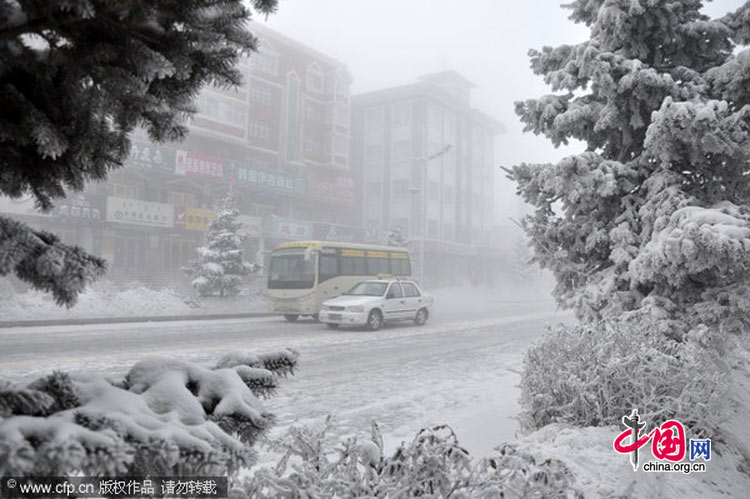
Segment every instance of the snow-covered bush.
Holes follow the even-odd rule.
[[[234,208],[232,195],[230,193],[225,199],[215,218],[210,221],[205,245],[197,248],[198,258],[190,262],[184,270],[193,277],[192,284],[201,296],[216,295],[223,297],[236,295],[239,291],[239,285],[245,277],[260,270],[260,265],[253,263],[249,263],[243,259],[242,237],[239,232],[242,227],[242,223],[238,221],[239,211]]]
[[[448,426],[438,426],[421,430],[410,444],[402,443],[391,456],[384,456],[382,439],[378,427],[373,424],[370,438],[351,438],[336,442],[329,434],[331,421],[329,417],[324,428],[318,431],[308,428],[292,428],[280,446],[285,454],[274,468],[257,470],[242,486],[233,490],[230,495],[233,499],[248,498],[302,498],[361,497],[380,498],[423,497],[467,499],[472,498],[519,498],[524,497],[565,498],[580,497],[574,477],[563,463],[551,459],[538,464],[534,458],[510,445],[500,447],[496,456],[474,462],[466,450],[461,447],[453,431]]]
[[[265,410],[258,397],[267,397],[273,393],[279,378],[293,373],[299,355],[290,349],[256,356],[244,351],[225,358],[213,369],[174,359],[150,359],[136,363],[120,383],[89,376],[73,377],[58,371],[23,388],[5,382],[0,384],[0,475],[35,475],[58,476],[76,473],[111,476],[124,474],[169,476],[220,475],[233,472],[254,462],[253,442],[274,422],[273,416]]]
[[[716,417],[722,392],[721,376],[717,367],[717,344],[708,344],[699,329],[687,337],[687,341],[675,341],[659,329],[660,324],[636,315],[628,319],[572,326],[558,326],[527,352],[521,384],[522,423],[528,429],[536,429],[553,422],[569,423],[581,426],[619,425],[622,417],[636,408],[651,420],[660,421],[676,418],[697,433],[711,434],[719,423]]]

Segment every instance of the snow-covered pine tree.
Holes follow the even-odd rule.
[[[183,120],[193,112],[192,101],[205,84],[228,86],[239,84],[241,75],[235,66],[242,52],[254,49],[257,41],[246,29],[251,10],[240,0],[188,0],[177,2],[142,0],[112,2],[105,0],[0,0],[0,185],[0,195],[15,197],[31,192],[42,209],[51,209],[54,199],[64,197],[66,190],[81,190],[87,181],[105,179],[108,172],[121,166],[130,149],[129,135],[136,126],[144,126],[153,141],[179,140],[188,132]],[[0,276],[12,272],[38,289],[52,292],[59,303],[71,306],[87,283],[105,272],[104,262],[75,247],[62,245],[55,237],[0,216]],[[252,0],[252,7],[266,15],[275,9],[278,0]]]
[[[750,51],[744,48],[750,40],[750,2],[721,19],[710,19],[701,13],[702,0],[575,0],[566,7],[572,10],[571,19],[590,26],[590,38],[582,43],[530,51],[531,66],[556,93],[516,104],[516,111],[528,131],[544,135],[557,146],[575,138],[586,143],[586,150],[554,164],[522,164],[509,171],[525,201],[537,209],[524,222],[538,262],[553,272],[557,280],[556,297],[563,306],[574,307],[580,317],[593,319],[646,307],[666,318],[683,319],[693,316],[691,323],[725,321],[730,316],[742,321],[750,301]]]
[[[198,258],[190,262],[189,266],[184,270],[193,276],[192,284],[201,296],[216,295],[223,297],[236,295],[239,291],[238,287],[244,277],[260,269],[260,265],[253,263],[249,263],[243,259],[242,236],[238,233],[243,224],[238,220],[239,212],[234,207],[233,197],[231,193],[224,198],[222,207],[217,210],[217,217],[210,221],[205,245],[197,248]]]

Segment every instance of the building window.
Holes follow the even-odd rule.
[[[454,190],[452,186],[445,186],[444,191],[444,202],[447,203],[451,203],[453,202]]]
[[[393,199],[404,199],[408,196],[409,190],[409,179],[404,179],[402,180],[397,180],[393,182]]]
[[[318,122],[322,121],[322,114],[320,109],[308,104],[305,109],[305,116],[308,121],[314,121]]]
[[[248,125],[248,132],[250,136],[263,140],[270,140],[271,136],[271,127],[267,124],[263,122],[259,121],[250,121]]]
[[[334,117],[334,121],[336,125],[342,127],[349,128],[350,122],[350,117],[348,108],[338,106],[335,110]]]
[[[334,138],[334,154],[341,156],[348,156],[348,139],[344,137],[336,135]]]
[[[197,100],[198,113],[204,117],[215,121],[240,127],[244,127],[246,114],[244,106],[238,106],[237,103],[232,103],[210,96],[202,95]]]
[[[250,87],[250,97],[251,101],[261,105],[267,106],[271,106],[272,100],[272,95],[270,91],[261,88],[255,87]]]
[[[278,73],[278,54],[270,47],[265,43],[261,43],[257,52],[253,52],[250,57],[251,67],[256,70],[275,75]]]
[[[309,90],[320,93],[323,93],[324,89],[324,78],[323,74],[317,65],[318,64],[313,64],[308,67],[306,75],[306,88]]]
[[[365,115],[366,126],[368,130],[382,130],[384,127],[384,113],[382,107],[376,107],[367,109]]]
[[[299,139],[299,100],[300,84],[299,79],[296,73],[292,72],[287,77],[287,108],[286,112],[287,116],[286,145],[286,156],[288,160],[296,160],[299,156],[298,145]]]
[[[187,193],[181,192],[169,191],[168,193],[167,202],[176,206],[191,207],[196,206],[196,198],[194,194]]]
[[[118,183],[114,182],[109,182],[107,185],[107,193],[109,196],[121,198],[132,199],[140,199],[140,186],[131,184]]]
[[[402,103],[394,104],[392,108],[392,116],[391,120],[394,127],[401,127],[409,125],[411,118],[411,104],[408,102]]]

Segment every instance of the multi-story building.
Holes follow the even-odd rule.
[[[110,276],[130,275],[143,280],[155,280],[155,275],[170,278],[195,255],[195,247],[201,244],[216,207],[231,188],[248,235],[246,251],[251,260],[257,252],[289,239],[362,239],[354,209],[354,187],[349,168],[350,114],[349,90],[351,79],[345,64],[254,22],[250,29],[259,39],[259,49],[238,66],[245,80],[239,88],[205,88],[196,101],[197,113],[189,124],[190,134],[181,144],[153,144],[142,134],[133,136],[133,148],[124,168],[112,173],[106,183],[89,186],[85,192],[63,200],[51,215],[42,215],[22,200],[0,200],[0,211],[9,211],[40,227],[52,227],[68,242],[75,243],[110,260]]]
[[[455,281],[465,277],[476,281],[486,271],[491,259],[502,257],[490,248],[494,206],[494,177],[498,172],[493,160],[495,136],[502,131],[501,124],[470,106],[470,92],[473,84],[453,70],[420,77],[416,83],[371,92],[352,97],[353,135],[352,163],[361,199],[361,220],[368,234],[376,236],[397,227],[405,232],[415,253],[425,255],[424,269],[426,282]]]

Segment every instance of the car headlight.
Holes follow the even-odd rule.
[[[350,306],[346,308],[347,313],[348,312],[364,312],[364,307],[362,306]]]
[[[321,310],[329,310],[329,306],[324,304],[322,305],[321,306]]]

